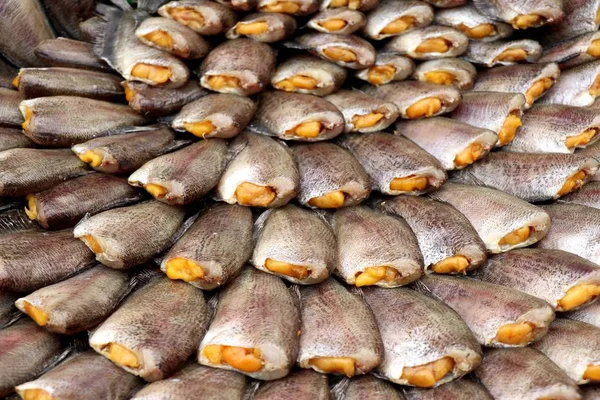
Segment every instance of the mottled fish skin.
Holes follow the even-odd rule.
[[[434,25],[412,31],[393,38],[383,48],[387,51],[394,52],[405,55],[417,60],[428,60],[460,56],[467,50],[469,43],[468,37],[460,31],[450,27]],[[441,39],[446,42],[448,48],[446,51],[440,52],[429,50],[420,50],[420,45],[430,39]]]
[[[485,42],[490,42],[509,37],[513,34],[513,29],[511,25],[494,20],[480,13],[472,3],[459,7],[441,10],[436,10],[435,17],[435,23],[440,25],[451,26],[465,33],[470,40],[479,40]],[[481,36],[481,29],[487,27],[491,28],[485,36]],[[478,28],[476,31],[474,28]]]
[[[318,372],[327,373],[333,372],[323,370],[311,362],[315,359],[324,358],[350,358],[354,363],[350,371],[344,371],[349,376],[365,374],[380,365],[383,360],[383,345],[373,313],[364,300],[360,296],[350,292],[334,279],[330,279],[317,285],[305,286],[300,289],[301,299],[301,317],[302,323],[297,364],[303,368],[311,368]],[[332,371],[338,373],[342,371]]]
[[[121,368],[150,382],[157,381],[166,378],[179,369],[192,354],[207,328],[210,316],[210,312],[202,291],[184,282],[170,280],[166,277],[158,277],[142,288],[133,293],[113,314],[94,331],[89,340],[90,346],[100,354],[110,359],[110,345],[117,344],[130,351],[140,365],[136,367],[118,364]]]
[[[81,161],[68,150],[16,148],[0,152],[0,197],[15,197],[24,196],[30,193],[46,190],[62,182],[88,173],[85,163]]]
[[[70,36],[76,39],[81,39],[81,31],[78,23],[93,16],[96,0],[43,0],[43,4],[47,14],[53,22],[54,27],[61,33],[61,36]]]
[[[339,388],[335,386],[333,390],[337,395],[337,399],[352,400],[361,400],[367,398],[371,400],[406,400],[404,395],[391,384],[370,374],[357,377],[340,382],[339,393],[335,390]]]
[[[476,376],[496,400],[534,400],[548,398],[567,400],[581,400],[581,393],[574,381],[569,378],[559,367],[539,351],[528,347],[523,348],[503,349],[495,349],[486,351],[483,363],[475,372]]]
[[[135,34],[142,43],[185,59],[196,59],[201,58],[207,55],[213,46],[210,43],[191,29],[171,19],[162,17],[153,17],[145,20],[135,29]],[[165,32],[173,42],[168,46],[163,46],[156,43],[149,38],[157,32]]]
[[[420,366],[448,357],[454,360],[453,369],[435,383],[434,387],[457,379],[478,367],[481,362],[482,354],[480,346],[465,323],[452,309],[441,302],[406,288],[397,288],[393,290],[377,287],[367,287],[362,289],[366,300],[372,309],[381,333],[384,346],[384,361],[377,370],[382,376],[395,383],[408,386],[415,386],[402,376],[405,368]]]
[[[240,133],[251,120],[257,108],[256,103],[249,98],[240,96],[233,94],[220,93],[218,94],[210,94],[185,105],[181,110],[174,118],[171,124],[173,128],[178,131],[185,131],[191,129],[192,133],[205,139],[212,138],[219,138],[228,139],[233,137]],[[185,126],[208,121],[211,126],[212,130],[203,134],[193,132],[194,128],[188,128]]]
[[[432,274],[422,278],[419,282],[422,286],[422,291],[442,301],[456,311],[469,327],[481,345],[488,347],[523,347],[544,337],[555,316],[553,307],[545,301],[511,288],[466,277],[454,277]],[[532,328],[531,337],[526,342],[518,343],[507,343],[498,338],[499,330],[503,325],[516,324],[527,324]]]
[[[542,48],[537,41],[528,39],[522,39],[520,40],[498,40],[491,42],[471,42],[463,56],[467,61],[490,68],[497,65],[513,65],[519,62],[535,62],[542,56]],[[525,53],[525,58],[522,58],[522,54],[517,54],[517,57],[510,56],[511,52],[521,53]],[[509,54],[506,57],[505,53]]]
[[[480,186],[465,185],[452,183],[448,183],[429,195],[433,199],[449,203],[465,216],[473,226],[485,244],[490,253],[499,253],[518,248],[528,246],[538,241],[545,236],[550,226],[550,216],[542,209],[501,191]],[[521,243],[513,244],[499,244],[500,240],[508,234],[523,227],[530,227],[534,229],[529,237]]]
[[[484,263],[487,258],[485,245],[467,218],[449,204],[418,196],[400,196],[379,202],[378,207],[385,212],[401,217],[410,227],[417,239],[419,247],[424,259],[425,273],[433,272],[432,266],[449,257],[462,256],[467,257],[468,264],[463,273],[477,268]]]
[[[173,19],[180,23],[189,27],[204,36],[216,35],[226,31],[234,25],[237,19],[236,13],[229,8],[221,4],[206,0],[184,0],[182,1],[172,1],[159,8],[158,13],[160,16]],[[203,18],[202,22],[192,21],[178,16],[176,10],[180,8],[189,10],[193,10]]]
[[[327,375],[320,374],[311,370],[296,370],[285,377],[274,381],[262,383],[254,395],[253,400],[282,400],[292,398],[299,400],[331,400]]]
[[[28,148],[33,147],[33,143],[25,136],[22,134],[22,130],[17,128],[8,128],[0,127],[0,152],[3,151],[16,148]]]
[[[65,67],[101,71],[112,71],[108,64],[96,55],[93,50],[93,45],[89,43],[65,38],[57,38],[55,39],[49,39],[42,42],[35,48],[35,55],[42,60],[45,65],[56,67]]]
[[[430,389],[411,388],[405,392],[407,400],[495,400],[484,387],[479,384],[467,379],[461,379],[440,386],[436,388]]]
[[[416,120],[398,121],[395,126],[397,134],[401,134],[435,157],[447,171],[461,169],[474,162],[478,164],[488,154],[498,141],[498,135],[491,130],[475,127],[465,123],[444,117],[436,117]],[[477,154],[471,156],[467,163],[460,160],[465,151],[469,151],[473,146],[477,147]]]
[[[466,4],[468,0],[424,0],[427,2],[439,8],[449,8],[458,7]]]
[[[473,88],[477,74],[476,68],[469,62],[463,59],[455,58],[446,58],[444,59],[426,61],[418,65],[413,75],[414,79],[425,82],[431,81],[429,75],[430,73],[443,72],[450,74],[453,80],[451,84],[462,90],[470,90]],[[438,83],[434,79],[432,83]]]
[[[245,36],[260,42],[271,43],[283,40],[290,36],[296,31],[297,25],[296,20],[290,15],[279,13],[252,13],[244,17],[226,32],[227,39],[235,39]],[[268,26],[267,31],[256,34],[245,34],[243,28],[244,25],[255,23],[266,23]],[[242,32],[237,31],[239,27],[242,27]]]
[[[367,23],[364,29],[364,34],[371,39],[379,40],[390,37],[406,33],[429,25],[433,22],[434,16],[433,8],[429,5],[419,0],[398,1],[388,0],[382,0],[376,8],[369,13]],[[404,21],[411,21],[406,24],[406,29],[400,32],[388,34],[382,31],[390,24],[397,20]]]
[[[346,7],[360,11],[365,12],[377,7],[379,4],[379,0],[369,0],[349,1],[341,6],[336,3],[332,3],[332,0],[325,0],[321,2],[320,8],[323,9],[331,8]]]
[[[411,76],[415,70],[415,63],[408,57],[391,53],[380,52],[376,55],[376,59],[374,65],[367,69],[357,70],[354,74],[356,78],[366,81],[376,86],[389,83],[395,81],[401,81]],[[383,67],[384,70],[390,70],[393,72],[388,76],[377,72]]]
[[[0,7],[0,37],[7,38],[0,45],[0,53],[14,64],[20,67],[31,66],[44,66],[43,62],[34,52],[35,47],[44,40],[54,38],[54,33],[38,0],[5,0]]]
[[[343,115],[345,120],[345,132],[377,132],[385,129],[394,122],[399,117],[399,112],[395,104],[371,96],[357,90],[339,90],[335,93],[329,95],[323,98],[328,101],[338,108]],[[381,119],[373,125],[365,127],[356,126],[354,122],[354,117],[367,116],[371,114],[377,114],[381,115]]]
[[[337,65],[308,54],[296,54],[280,63],[277,67],[271,79],[271,85],[275,88],[279,88],[280,82],[293,77],[297,75],[310,77],[316,81],[316,88],[308,89],[296,87],[292,90],[297,93],[312,94],[318,96],[325,96],[338,90],[346,78],[347,74],[346,69]],[[290,91],[287,88],[282,90]]]
[[[286,376],[295,363],[298,349],[298,334],[300,327],[300,313],[296,299],[280,278],[260,271],[254,268],[245,268],[238,277],[234,280],[220,293],[216,311],[210,326],[200,345],[198,353],[198,362],[202,365],[236,371],[260,380],[273,380]],[[262,361],[261,367],[258,371],[250,372],[235,368],[224,363],[214,364],[204,355],[204,348],[209,345],[231,346],[258,350]]]
[[[297,284],[313,284],[318,283],[328,278],[335,267],[335,254],[336,242],[335,237],[328,223],[316,212],[292,205],[288,205],[281,208],[267,211],[260,216],[256,223],[256,243],[251,261],[254,266],[262,271],[273,274]],[[268,259],[307,268],[309,272],[308,276],[300,278],[282,274],[269,270],[265,265]]]
[[[249,206],[278,207],[285,205],[298,194],[300,183],[300,175],[292,154],[289,148],[283,143],[269,137],[245,131],[231,143],[229,148],[230,160],[217,185],[216,192],[218,198],[230,204],[236,203]],[[247,196],[240,197],[243,183],[265,188],[271,197],[265,201],[253,199],[248,202]]]
[[[37,144],[45,146],[60,147],[68,147],[75,144],[85,142],[94,138],[112,134],[128,126],[143,125],[149,122],[147,118],[138,114],[126,105],[118,104],[81,97],[69,96],[51,96],[25,100],[21,102],[19,108],[25,120],[23,123],[25,135]]]
[[[600,32],[591,32],[559,43],[545,50],[542,55],[536,62],[541,63],[554,62],[559,63],[562,70],[568,69],[589,62],[594,61],[598,59],[598,53],[595,47],[600,39]]]
[[[3,88],[0,88],[0,126],[18,127],[23,123],[24,119],[19,110],[19,104],[26,98],[23,94],[15,90]]]
[[[182,369],[169,378],[148,385],[134,395],[131,400],[158,400],[167,398],[171,400],[187,400],[197,398],[205,400],[220,400],[224,399],[239,400],[243,399],[247,384],[245,376],[231,371],[206,367],[190,362]]]
[[[24,383],[16,387],[16,391],[23,399],[34,394],[48,396],[53,399],[107,400],[124,400],[129,399],[131,395],[142,382],[137,377],[116,366],[112,362],[90,350],[68,359],[35,380]]]
[[[307,33],[296,38],[296,45],[324,59],[335,63],[340,66],[352,69],[361,69],[370,67],[375,64],[376,53],[374,47],[367,41],[355,35],[337,35],[329,33]],[[354,58],[347,61],[340,60],[328,55],[327,51],[342,50],[345,52],[352,52]]]
[[[571,193],[565,196],[561,197],[560,202],[577,204],[598,209],[600,209],[600,182],[594,181],[595,182],[590,182],[584,186],[579,190]]]
[[[14,88],[12,82],[17,74],[19,70],[4,60],[0,58],[0,87],[10,89]]]
[[[0,331],[0,363],[4,366],[0,371],[0,396],[7,396],[14,392],[14,386],[18,385],[33,379],[47,368],[64,356],[64,347],[60,336],[50,333],[38,326],[32,321],[22,320]]]
[[[558,23],[547,26],[542,36],[548,44],[555,43],[579,36],[589,32],[597,31],[599,26],[600,21],[597,17],[600,4],[600,0],[571,0],[567,1],[563,1],[563,9],[566,17]]]
[[[58,283],[44,287],[24,297],[17,299],[15,303],[20,310],[27,314],[31,309],[43,313],[43,317],[33,319],[36,323],[51,332],[70,335],[93,328],[111,313],[130,290],[129,276],[124,272],[98,265],[73,277]]]
[[[346,150],[331,143],[317,143],[308,145],[299,145],[292,148],[297,161],[300,178],[300,189],[298,195],[298,201],[303,205],[311,207],[317,207],[310,204],[310,200],[337,191],[344,193],[344,201],[342,206],[349,206],[358,204],[368,197],[372,187],[369,176],[353,155]]]
[[[473,3],[481,13],[491,18],[502,20],[512,25],[516,29],[523,29],[534,28],[559,22],[566,16],[563,10],[563,1],[559,0],[525,0],[521,1],[507,0],[474,0]],[[519,17],[534,15],[539,18],[531,23],[528,21],[519,22]]]
[[[323,10],[310,19],[307,25],[310,28],[323,33],[329,33],[341,35],[349,35],[365,27],[367,23],[367,17],[362,12],[355,10],[344,8],[332,8]],[[340,20],[345,24],[340,30],[337,25],[333,28],[328,28],[327,22]]]
[[[598,239],[600,235],[600,210],[576,204],[555,204],[541,206],[550,216],[552,220],[552,225],[546,236],[545,240],[538,243],[538,247],[546,249],[557,249],[566,251],[580,256],[596,264],[600,264],[600,242]]]
[[[180,276],[172,274],[169,264],[173,259],[180,258],[191,261],[202,268],[203,276],[195,279],[183,279],[192,285],[205,290],[211,290],[224,284],[239,271],[251,256],[253,245],[253,221],[251,209],[245,207],[220,203],[213,205],[204,212],[168,252],[161,264],[161,269],[172,279],[181,279]]]
[[[438,160],[409,140],[401,136],[380,132],[352,135],[345,135],[338,141],[340,145],[347,149],[353,154],[369,175],[373,184],[373,189],[385,194],[394,195],[404,194],[419,195],[439,188],[447,179],[446,172]],[[426,187],[402,188],[392,187],[392,182],[397,178],[427,178]]]
[[[485,265],[477,271],[476,278],[489,282],[513,288],[544,300],[551,304],[558,311],[566,311],[561,302],[567,291],[577,285],[585,284],[596,285],[600,284],[600,267],[576,255],[559,250],[531,248],[515,250],[498,255],[489,259]]]
[[[561,317],[567,318],[572,320],[584,322],[592,325],[596,327],[600,328],[600,301],[595,301],[595,302],[570,312],[562,313]]]
[[[555,84],[540,101],[543,104],[560,104],[583,107],[587,107],[593,104],[595,99],[600,93],[597,82],[600,78],[600,60],[581,65],[567,70],[561,73],[560,79]]]
[[[80,222],[74,229],[74,236],[96,250],[96,259],[103,264],[116,269],[126,269],[146,262],[166,248],[183,221],[185,211],[181,208],[169,205],[153,200],[138,204],[114,209],[102,212]]]
[[[393,270],[395,274],[390,278],[380,279],[375,285],[388,288],[406,285],[420,278],[423,273],[423,257],[420,251],[417,239],[407,223],[403,220],[363,206],[345,208],[334,213],[331,224],[336,236],[337,244],[336,272],[347,284],[361,286],[357,278],[362,274],[367,272],[367,268],[383,266]]]
[[[197,81],[190,80],[182,87],[175,89],[157,87],[153,87],[140,82],[123,82],[122,84],[125,90],[126,97],[130,107],[139,113],[149,116],[156,117],[164,116],[173,114],[179,111],[183,106],[209,94],[210,92],[201,87]]]

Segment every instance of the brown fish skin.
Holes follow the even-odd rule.
[[[99,353],[130,373],[137,375],[149,382],[154,382],[168,377],[180,368],[192,354],[207,328],[210,317],[210,312],[202,291],[184,282],[170,280],[166,277],[158,277],[129,296],[115,312],[94,331],[89,340],[90,346]]]
[[[438,388],[429,389],[411,388],[405,392],[407,400],[494,400],[487,390],[481,385],[467,379],[461,379],[436,387]]]
[[[18,69],[14,67],[10,64],[4,60],[0,59],[0,88],[14,89],[12,82],[17,74],[18,73]]]
[[[363,375],[342,381],[332,389],[339,399],[342,395],[344,400],[361,400],[367,398],[371,400],[406,400],[405,396],[390,383],[384,380],[377,378],[372,375]]]
[[[376,57],[375,63],[370,67],[365,69],[355,71],[355,77],[368,82],[373,85],[377,86],[387,84],[394,81],[401,81],[411,76],[415,70],[415,64],[410,58],[392,53],[379,52]]]
[[[79,68],[81,69],[101,71],[113,71],[106,62],[101,59],[94,53],[92,44],[86,42],[63,38],[58,38],[54,39],[49,39],[42,42],[35,48],[35,55],[39,58],[48,66],[57,67]]]
[[[191,29],[171,19],[162,17],[151,17],[144,20],[137,28],[135,32],[136,36],[142,43],[185,59],[198,59],[204,57],[208,54],[212,47],[210,43]],[[161,41],[168,41],[166,45]]]
[[[204,0],[185,0],[181,1],[171,1],[164,5],[158,9],[158,14],[163,17],[170,18],[190,28],[204,36],[216,35],[226,31],[234,25],[237,19],[236,13],[229,8],[221,4],[215,2]]]
[[[60,336],[48,332],[31,321],[24,319],[0,331],[0,363],[5,367],[0,370],[0,396],[8,396],[14,392],[14,387],[34,378],[57,361],[66,355]]]
[[[8,128],[0,127],[0,152],[3,151],[16,148],[28,148],[33,147],[33,143],[25,136],[22,133],[22,129],[12,128]]]
[[[21,314],[14,305],[15,300],[20,296],[8,292],[4,292],[0,294],[0,329],[4,329],[13,323],[21,317]]]
[[[508,349],[494,349],[486,351],[482,364],[475,372],[476,376],[496,400],[534,400],[546,398],[552,398],[568,400],[581,400],[581,393],[574,381],[569,378],[560,368],[539,351],[528,347]]]
[[[352,69],[361,69],[371,67],[375,62],[376,55],[375,48],[367,41],[355,35],[337,35],[329,33],[307,33],[296,38],[296,45],[324,59],[335,63],[340,66]]]
[[[62,182],[88,173],[86,164],[82,162],[68,150],[16,148],[0,152],[0,197],[15,197],[24,196],[30,193],[46,190]]]
[[[298,93],[311,94],[318,96],[324,96],[332,93],[338,90],[346,78],[347,74],[346,69],[315,56],[307,54],[299,54],[281,62],[277,67],[271,79],[271,85],[276,89]],[[304,84],[304,77],[308,77],[316,82],[313,86],[312,82],[308,85]],[[299,83],[294,83],[296,79],[301,79]]]
[[[30,220],[24,210],[17,208],[0,212],[0,235],[17,232],[30,231],[41,231],[41,229],[37,222]]]
[[[76,96],[109,101],[120,101],[123,96],[123,89],[120,84],[121,80],[117,75],[107,73],[70,68],[53,67],[51,68],[24,68],[20,70],[15,82],[17,82],[17,89],[28,99],[39,97],[54,96]]]
[[[43,0],[44,7],[47,14],[52,21],[53,25],[62,36],[69,36],[77,39],[81,39],[81,31],[79,26],[79,22],[94,16],[95,0],[63,0],[59,1],[49,0]]]
[[[297,400],[331,400],[327,375],[320,374],[311,370],[296,370],[285,377],[274,381],[266,382],[260,385],[253,398],[255,400],[271,400],[291,398],[292,397]]]
[[[149,384],[134,395],[130,400],[155,400],[167,398],[171,400],[187,400],[195,398],[200,398],[204,400],[219,400],[224,399],[239,400],[243,400],[247,382],[245,376],[236,372],[207,367],[199,365],[194,362],[189,362],[186,366],[169,378]]]
[[[339,90],[335,93],[329,95],[323,98],[335,105],[342,113],[345,119],[345,132],[377,132],[385,129],[395,121],[399,117],[399,112],[395,104],[378,99],[356,90]],[[366,120],[370,118],[377,118],[380,120],[374,123]]]
[[[176,89],[159,87],[153,87],[140,82],[122,82],[125,91],[125,95],[130,107],[139,113],[147,116],[156,117],[170,115],[179,111],[185,105],[201,98],[210,93],[199,85],[198,81],[190,80],[181,87]]]
[[[104,32],[106,28],[107,22],[101,15],[96,15],[79,23],[79,28],[81,32],[80,40],[91,43],[96,43],[100,41]]]
[[[296,20],[290,15],[279,13],[253,13],[244,17],[231,28],[227,31],[226,36],[229,39],[235,39],[244,36],[261,42],[270,43],[276,42],[285,39],[293,34],[297,27]]]
[[[0,88],[0,126],[17,127],[23,123],[24,119],[19,110],[19,105],[25,98],[25,96],[19,92],[15,90]]]
[[[595,182],[590,182],[580,189],[565,196],[561,197],[560,202],[577,204],[589,207],[600,209],[600,182],[594,181]]]
[[[90,400],[125,400],[141,385],[141,381],[134,375],[128,373],[115,365],[105,358],[90,350],[68,359],[36,379],[19,385],[16,390],[22,398],[30,398],[30,396],[46,396],[50,398]]]

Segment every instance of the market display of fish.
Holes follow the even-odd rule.
[[[600,34],[597,32],[590,32],[572,39],[560,42],[554,46],[549,48],[543,52],[542,56],[536,61],[539,63],[555,62],[560,64],[561,69],[566,69],[578,66],[596,60],[600,57]]]
[[[36,56],[42,60],[44,64],[53,67],[80,68],[78,69],[101,71],[112,71],[108,64],[94,53],[94,47],[91,43],[64,38],[57,38],[45,40],[36,47],[35,52]]]
[[[277,67],[271,79],[271,84],[274,88],[288,92],[311,94],[318,96],[324,96],[337,91],[346,78],[347,72],[344,68],[312,55],[300,54],[291,57],[281,62]]]
[[[499,19],[511,24],[516,29],[528,29],[556,23],[561,21],[564,17],[563,5],[561,0],[524,1],[504,0],[474,0],[473,3],[481,13],[495,19]]]
[[[394,36],[428,26],[433,22],[434,14],[432,7],[420,1],[403,1],[399,2],[390,0],[382,0],[376,8],[368,14],[368,19],[364,31],[365,35],[372,39],[379,40]]]
[[[464,33],[469,39],[490,42],[506,38],[511,36],[513,32],[513,26],[489,17],[479,12],[473,4],[465,4],[467,5],[440,10],[436,10],[435,19],[436,24],[454,27]]]
[[[469,40],[467,36],[458,30],[449,27],[433,25],[415,30],[392,38],[385,46],[385,50],[408,56],[417,60],[427,60],[461,56],[466,51],[469,44]]]
[[[323,98],[337,107],[343,115],[345,120],[345,132],[374,132],[384,130],[398,118],[399,114],[397,107],[393,103],[383,101],[356,90],[339,90],[338,92],[326,96]]]
[[[139,82],[122,82],[126,99],[130,107],[134,110],[144,115],[157,117],[169,115],[179,111],[183,106],[209,94],[209,92],[200,86],[197,81],[190,80],[183,86],[176,89],[159,87],[155,87]]]
[[[330,33],[307,33],[295,39],[297,40],[292,46],[306,50],[326,60],[333,62],[340,66],[352,69],[361,69],[370,67],[375,63],[376,53],[375,48],[367,41],[355,35],[338,35]]]
[[[474,64],[490,67],[497,65],[511,65],[522,62],[534,62],[538,60],[542,54],[542,48],[539,43],[533,40],[525,39],[521,40],[501,40],[490,42],[474,42],[470,43],[463,57]]]
[[[227,31],[226,36],[229,39],[235,39],[244,36],[261,42],[270,43],[280,41],[288,37],[293,34],[297,27],[296,20],[292,17],[286,14],[274,13],[254,13],[246,16],[239,21],[231,28]]]
[[[376,59],[374,65],[366,69],[355,71],[355,77],[368,82],[373,85],[377,86],[389,83],[395,81],[401,81],[411,76],[415,70],[415,64],[410,58],[392,53],[381,52],[376,55]]]
[[[445,59],[433,60],[426,61],[418,65],[413,75],[414,79],[421,81],[444,85],[453,85],[462,90],[469,90],[473,88],[477,73],[476,68],[469,62],[460,58],[449,58]]]
[[[307,26],[317,31],[324,33],[331,33],[341,35],[349,35],[361,29],[366,25],[367,19],[365,15],[360,11],[343,8],[335,8],[333,9],[327,9],[323,10],[316,15],[308,22]]]

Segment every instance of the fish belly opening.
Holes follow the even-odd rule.
[[[207,78],[206,83],[211,89],[216,91],[228,88],[238,88],[242,86],[241,82],[238,78],[230,76],[220,75],[212,75]]]
[[[171,68],[167,67],[160,66],[142,63],[138,63],[132,68],[131,75],[137,78],[145,80],[149,80],[157,84],[162,84],[167,82],[171,78],[173,74]]]
[[[322,51],[325,56],[330,59],[334,61],[349,63],[357,61],[357,57],[356,53],[351,50],[345,48],[335,47],[330,47],[326,48]]]
[[[418,387],[429,388],[435,386],[436,383],[445,377],[448,373],[452,372],[455,363],[453,359],[449,357],[445,357],[427,364],[413,367],[404,367],[401,378],[407,380],[410,384]]]
[[[243,182],[236,187],[235,195],[238,203],[242,205],[261,207],[266,207],[275,199],[277,194],[273,188],[266,186],[257,185],[249,182]]]
[[[378,123],[384,118],[384,114],[377,112],[372,112],[365,115],[354,115],[352,118],[353,130],[358,130],[372,127]]]
[[[590,364],[586,369],[583,375],[583,379],[593,381],[600,381],[600,365],[596,365]]]
[[[390,190],[395,191],[410,193],[410,192],[421,191],[425,189],[429,186],[429,180],[427,176],[422,176],[410,175],[412,176],[394,178],[390,183]]]
[[[286,135],[293,135],[308,138],[315,138],[319,136],[323,130],[323,124],[318,121],[307,121],[297,125],[293,128],[285,132]]]
[[[115,363],[124,367],[135,369],[140,367],[140,361],[137,355],[131,350],[120,344],[116,343],[110,343],[103,348],[108,358]]]
[[[24,209],[25,212],[27,216],[30,220],[36,220],[38,216],[37,204],[36,203],[34,194],[28,194],[26,197],[27,205]]]
[[[445,53],[449,51],[452,47],[452,42],[444,38],[439,37],[437,38],[433,38],[427,39],[420,43],[415,50],[418,53]]]
[[[527,90],[525,95],[528,105],[532,105],[536,99],[543,95],[547,91],[554,85],[554,79],[545,77],[541,79],[534,82]]]
[[[392,65],[381,65],[377,66],[370,67],[367,73],[367,78],[368,82],[376,86],[388,83],[392,80],[396,73],[396,68]]]
[[[308,201],[308,204],[314,207],[321,208],[339,208],[343,206],[345,201],[346,195],[343,191],[334,191],[323,195],[312,198]]]
[[[386,25],[380,32],[380,34],[391,35],[398,34],[407,30],[411,28],[416,25],[417,19],[413,16],[407,15],[398,18]]]
[[[486,154],[487,154],[486,150],[482,144],[478,143],[471,143],[470,145],[455,156],[454,163],[457,168],[461,168],[472,164]]]
[[[96,168],[100,166],[103,162],[103,158],[101,154],[99,154],[92,150],[88,150],[78,156],[80,160],[87,164],[89,164],[92,168]]]
[[[333,8],[348,7],[349,9],[356,10],[360,8],[361,4],[360,0],[331,0],[329,4],[329,8]]]
[[[565,294],[558,302],[558,307],[559,311],[569,311],[579,307],[592,301],[600,295],[600,286],[595,284],[579,284],[569,289]]]
[[[526,345],[534,339],[535,335],[535,325],[529,322],[521,322],[517,323],[511,323],[503,325],[497,330],[496,339],[498,342],[509,345]]]
[[[182,257],[176,257],[167,261],[165,270],[167,277],[173,280],[182,280],[186,282],[192,282],[203,279],[205,275],[204,270],[200,265],[193,261]]]
[[[585,184],[585,180],[587,176],[587,174],[584,170],[580,170],[570,176],[567,179],[561,188],[557,193],[557,196],[563,196],[569,193],[577,190],[581,188]]]
[[[529,226],[525,226],[515,230],[507,234],[500,239],[498,243],[501,246],[514,246],[522,243],[529,239],[535,230],[534,228]]]
[[[45,326],[48,324],[49,318],[48,314],[39,308],[26,301],[24,304],[24,311],[34,322],[40,326]]]
[[[415,119],[434,116],[436,114],[442,109],[443,104],[441,99],[434,97],[428,97],[420,100],[409,106],[406,110],[406,116],[410,119]]]
[[[528,55],[527,51],[522,48],[516,48],[512,49],[508,49],[503,51],[494,58],[494,62],[519,62],[527,59]]]
[[[545,18],[539,15],[535,14],[523,14],[516,17],[512,20],[512,24],[513,28],[518,29],[526,29],[541,26],[545,22]]]
[[[149,184],[144,185],[144,189],[149,193],[155,198],[157,199],[161,199],[165,197],[167,195],[168,191],[164,186],[156,184],[151,183],[147,183]]]
[[[241,22],[237,24],[236,29],[237,34],[242,35],[251,36],[263,34],[269,30],[269,26],[267,22],[261,21],[257,21],[253,22],[249,22],[247,23]]]
[[[306,75],[298,74],[291,77],[282,80],[274,84],[277,89],[283,90],[289,92],[293,92],[299,89],[303,89],[307,90],[314,89],[318,86],[318,82],[316,79]]]
[[[446,71],[431,71],[424,74],[424,77],[427,82],[443,85],[451,85],[456,82],[457,78],[453,73]]]
[[[204,16],[200,12],[193,8],[189,7],[174,7],[167,10],[169,15],[176,21],[194,30],[202,29],[205,25],[205,20]]]
[[[346,375],[347,377],[351,377],[355,375],[356,371],[356,362],[354,358],[348,357],[315,357],[309,360],[309,364],[314,367],[319,371],[326,373],[334,373]]]
[[[226,364],[241,371],[250,373],[259,371],[263,368],[264,362],[260,351],[255,348],[247,348],[231,346],[213,345],[206,345],[203,350],[203,355],[209,360],[211,364],[218,365]]]
[[[584,147],[591,142],[598,132],[598,128],[590,128],[579,134],[574,136],[570,136],[565,139],[565,144],[568,149],[573,149],[579,147]]]
[[[184,123],[184,129],[194,135],[202,138],[206,135],[212,133],[216,128],[210,120],[202,120],[204,121]]]
[[[487,23],[483,23],[471,28],[463,24],[458,25],[458,29],[465,34],[468,38],[472,39],[479,40],[496,35],[497,33],[495,26],[492,24]]]
[[[286,1],[275,1],[277,2],[270,3],[262,7],[261,7],[260,11],[277,13],[294,14],[300,11],[300,6],[298,3]]]
[[[465,256],[459,255],[448,257],[432,265],[431,268],[434,272],[442,274],[464,274],[467,270],[470,265],[470,261]]]
[[[330,32],[337,32],[341,30],[347,26],[349,22],[345,20],[340,18],[334,18],[323,21],[318,24],[325,29]]]
[[[388,266],[375,266],[365,268],[363,272],[358,272],[355,277],[355,286],[359,287],[366,286],[376,285],[377,283],[384,282],[391,283],[395,281],[400,274],[396,269]]]
[[[148,34],[144,35],[144,38],[159,47],[168,50],[172,50],[174,46],[174,41],[170,34],[163,30],[159,29],[148,33]]]
[[[593,40],[589,46],[586,52],[590,55],[594,57],[600,57],[600,40]]]
[[[24,121],[22,124],[22,128],[25,130],[27,130],[31,123],[33,117],[33,113],[31,109],[26,107],[25,110]]]
[[[522,126],[522,121],[518,111],[514,111],[506,118],[498,134],[498,145],[501,146],[507,145],[513,141],[519,127]]]
[[[283,275],[302,280],[309,276],[311,272],[307,267],[300,265],[292,264],[267,258],[264,265],[266,269],[274,273]]]
[[[30,389],[23,391],[22,396],[23,400],[54,400],[54,399],[47,391],[40,389]]]

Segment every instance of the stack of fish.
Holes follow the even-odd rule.
[[[0,0],[0,153],[0,397],[18,396],[26,400],[97,399],[459,399],[542,400],[600,399],[600,277],[600,100],[600,0],[215,0],[58,0]]]

